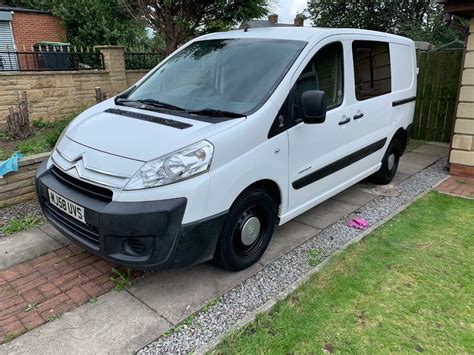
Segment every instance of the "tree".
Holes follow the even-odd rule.
[[[124,6],[121,0],[49,0],[53,5],[52,12],[61,19],[66,29],[69,40],[75,44],[84,45],[109,44],[120,44],[133,47],[143,45],[147,40],[144,23],[137,23],[130,15]]]
[[[148,26],[158,34],[164,43],[164,51],[166,55],[172,52],[182,44],[194,36],[217,30],[227,29],[243,21],[249,20],[253,18],[260,18],[268,13],[267,0],[204,0],[200,1],[190,0],[124,0],[131,14],[138,20],[145,20]]]
[[[137,22],[130,14],[125,7],[122,0],[9,0],[0,0],[11,6],[19,6],[36,9],[47,10],[60,18],[66,29],[68,40],[75,45],[82,46],[91,46],[101,44],[120,44],[128,46],[142,46],[150,41],[147,36],[144,22]]]
[[[431,0],[402,0],[398,1],[388,0],[342,0],[336,2],[332,0],[308,0],[308,10],[314,26],[327,27],[344,27],[361,28],[392,33],[406,36],[416,40],[427,41],[436,44],[445,43],[457,39],[463,39],[463,34],[446,28],[442,6]]]

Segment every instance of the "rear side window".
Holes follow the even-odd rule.
[[[327,105],[328,109],[335,107],[341,104],[343,97],[343,47],[341,42],[337,42],[326,45],[319,50],[307,65],[297,80],[296,87],[297,94],[296,99],[298,105],[302,93],[308,90],[320,90],[324,91],[326,95]]]
[[[391,92],[391,68],[389,44],[385,42],[371,41],[354,41],[352,46],[353,52],[354,69],[355,77],[355,90],[357,100],[364,100],[386,94]]]

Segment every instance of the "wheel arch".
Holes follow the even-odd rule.
[[[275,203],[276,213],[278,221],[279,219],[279,214],[282,201],[282,192],[280,187],[274,180],[268,179],[263,179],[252,183],[242,190],[240,194],[236,198],[234,201],[245,192],[253,188],[259,188],[265,191],[271,196]]]
[[[407,130],[403,128],[399,128],[395,133],[392,138],[392,142],[394,140],[398,140],[401,144],[401,149],[402,147],[401,153],[403,154],[407,146],[408,142],[408,134]]]

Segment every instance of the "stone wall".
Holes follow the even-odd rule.
[[[22,72],[0,72],[0,128],[5,125],[9,107],[16,105],[16,92],[25,90],[28,97],[31,120],[41,118],[48,120],[56,118],[68,113],[76,112],[95,103],[95,87],[101,87],[102,91],[109,97],[125,90],[145,74],[149,70],[125,70],[124,48],[120,46],[100,46],[95,47],[102,52],[104,57],[105,70],[83,71],[72,71]]]
[[[474,18],[471,18],[470,28],[464,60],[464,66],[462,70],[461,86],[460,90],[455,122],[454,133],[452,141],[452,148],[450,156],[450,162],[451,164],[450,173],[454,175],[474,177]]]
[[[148,70],[127,70],[126,73],[127,83],[128,87],[132,86],[134,84],[146,74],[150,71]]]
[[[0,208],[5,207],[29,200],[36,197],[34,176],[39,164],[51,154],[48,152],[27,157],[20,160],[19,165],[19,171],[17,172],[9,173],[2,178],[0,178]]]
[[[0,80],[1,84],[0,89],[0,125],[5,124],[7,117],[9,107],[16,105],[16,91],[26,91],[29,103],[30,119],[42,118],[48,120],[71,112],[75,112],[84,107],[90,106],[95,103],[95,87],[99,86],[107,94],[111,93],[110,73],[106,71],[82,72],[67,72],[43,72],[39,73],[31,72],[19,73],[21,72],[0,73]]]

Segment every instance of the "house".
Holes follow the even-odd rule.
[[[64,42],[66,39],[66,31],[59,18],[46,11],[36,10],[18,7],[11,7],[0,4],[0,70],[16,70],[37,65],[37,58],[29,54],[24,54],[6,53],[9,52],[21,52],[34,51],[34,47],[40,43],[49,42]]]
[[[470,26],[467,36],[463,62],[461,70],[461,76],[453,133],[451,141],[450,162],[450,174],[459,176],[474,177],[474,1],[470,0],[438,0],[438,3],[443,4],[448,20],[453,16],[458,16],[470,19]]]
[[[38,43],[43,41],[52,42],[64,42],[66,39],[66,31],[59,18],[46,11],[36,10],[17,7],[11,7],[0,5],[0,46],[1,50],[11,49],[15,49],[19,51],[25,51],[32,50],[32,47]]]
[[[293,24],[289,23],[278,23],[278,14],[273,14],[268,16],[267,20],[257,19],[251,20],[241,24],[240,28],[247,28],[268,27],[302,27],[304,24],[304,16],[296,16]]]

